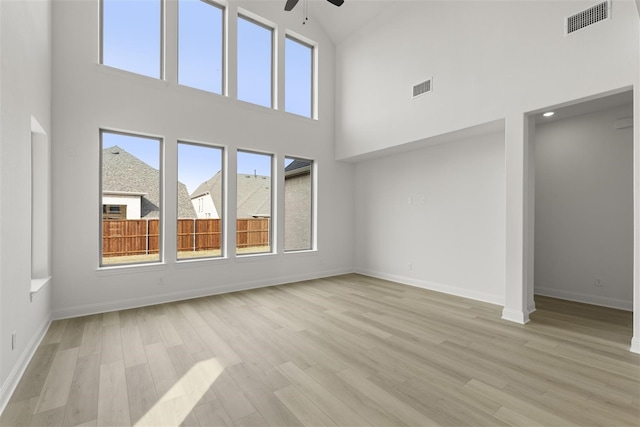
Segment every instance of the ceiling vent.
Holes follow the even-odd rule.
[[[412,93],[412,97],[415,98],[421,95],[428,93],[432,91],[432,78],[427,79],[429,80],[424,81],[413,86]]]
[[[607,0],[582,11],[566,18],[565,23],[565,36],[596,23],[610,18],[611,10],[611,4],[610,0]]]

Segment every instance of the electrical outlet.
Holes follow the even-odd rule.
[[[17,343],[17,331],[13,331],[12,334],[11,347],[13,351],[16,347]]]
[[[413,266],[412,263],[409,263],[408,266],[409,271],[412,271],[413,270]]]
[[[164,281],[162,277],[158,279],[157,286],[162,286],[164,285]]]
[[[594,283],[596,287],[603,287],[602,279],[600,277],[596,277],[595,279],[595,283]]]

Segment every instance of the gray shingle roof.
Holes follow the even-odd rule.
[[[257,175],[237,174],[237,218],[267,217],[271,217],[271,179],[267,176]],[[197,189],[191,194],[192,198],[209,192],[215,205],[217,212],[223,212],[221,198],[222,179],[221,172],[217,172],[213,177],[199,185]]]
[[[159,218],[159,192],[160,176],[158,170],[147,164],[118,146],[114,146],[103,149],[102,156],[102,188],[104,192],[119,192],[144,193],[141,202],[141,218]],[[178,181],[178,218],[196,218],[197,216],[190,199],[186,186]]]

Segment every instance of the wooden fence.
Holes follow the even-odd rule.
[[[154,254],[159,252],[159,219],[142,219],[138,220],[103,220],[103,237],[102,241],[104,257]],[[221,248],[222,230],[220,219],[179,219],[177,226],[177,251],[192,251],[215,250]],[[237,219],[236,238],[238,248],[261,246],[269,246],[269,218],[252,218],[250,219]]]

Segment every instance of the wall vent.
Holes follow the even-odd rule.
[[[428,93],[432,91],[432,80],[430,77],[428,80],[424,81],[413,86],[412,93],[412,97],[415,98],[421,95]]]
[[[565,35],[568,35],[574,32],[596,23],[610,18],[611,10],[611,4],[610,0],[607,0],[566,18],[565,23]]]

